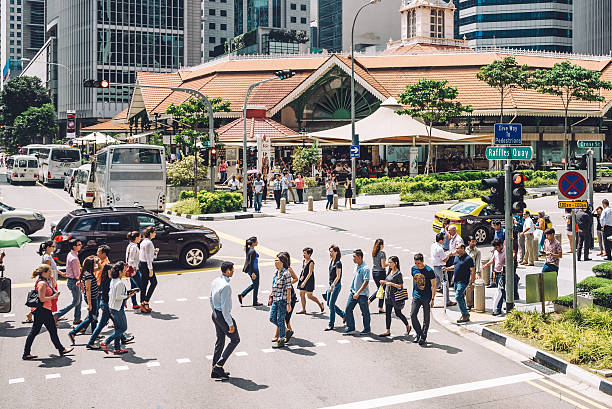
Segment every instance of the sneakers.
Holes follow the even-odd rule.
[[[493,317],[494,316],[496,316],[501,315],[501,311],[496,311],[498,310],[492,312]]]
[[[224,371],[222,367],[216,366],[214,366],[211,372],[211,379],[228,380],[229,378],[229,374]]]
[[[419,345],[421,346],[425,346],[426,344],[426,339],[424,338],[420,338],[418,342]]]
[[[134,310],[139,310],[140,308],[140,306],[138,305],[133,305],[132,308]]]
[[[290,342],[289,341],[293,335],[294,333],[294,331],[287,329],[286,332],[286,342]]]
[[[275,349],[279,348],[283,348],[285,346],[286,340],[281,338],[282,339],[280,339],[272,345],[272,348],[276,348]]]
[[[470,321],[470,317],[468,313],[467,315],[463,315],[455,322],[459,323],[463,323],[468,322]]]
[[[100,345],[101,349],[106,353],[104,354],[108,354],[109,352],[108,350],[108,346],[105,342],[101,342]]]
[[[341,333],[344,335],[349,335],[355,330],[347,328]]]

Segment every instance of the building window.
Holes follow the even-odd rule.
[[[290,9],[293,10],[297,10],[297,7],[295,3],[291,3],[290,5]]]
[[[10,45],[14,45],[15,40],[10,40]]]
[[[21,40],[17,40],[16,43],[17,45],[21,45]]]
[[[216,13],[215,9],[209,9],[209,15],[211,16],[215,16],[216,14]]]
[[[413,9],[408,12],[407,25],[407,38],[415,37],[416,35],[416,10]]]
[[[435,38],[444,38],[444,10],[440,9],[431,9],[430,22],[430,37]]]
[[[15,10],[14,7],[11,7],[10,10],[11,13],[14,13]]]
[[[19,48],[17,48],[17,53],[20,54],[21,53],[21,49]]]
[[[21,24],[17,24],[17,28],[19,31],[22,27],[21,26]]]
[[[303,3],[300,7],[301,11],[307,11],[307,6],[304,4]]]
[[[221,3],[227,3],[227,0],[220,0]]]
[[[222,23],[220,28],[222,31],[226,31],[227,29],[227,24]]]
[[[222,17],[226,17],[227,15],[227,11],[225,10],[220,10],[220,14]]]
[[[214,30],[212,29],[216,29],[216,24],[214,22],[210,22],[209,25],[209,29]]]
[[[14,29],[15,26],[12,22],[10,25],[10,29]]]
[[[10,48],[10,53],[14,53],[14,48]]]
[[[290,18],[291,23],[296,23],[297,21],[296,17],[291,17],[291,20]]]
[[[227,42],[227,38],[223,37],[221,37],[220,40],[220,44],[225,44]]]
[[[307,23],[307,19],[303,17],[301,19],[301,24],[305,24]]]
[[[214,57],[214,52],[215,51],[211,50],[208,52],[208,56],[210,57]]]
[[[214,36],[210,36],[212,37],[209,37],[209,43],[214,44],[216,42],[216,38]]]

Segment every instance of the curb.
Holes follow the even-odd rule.
[[[186,214],[182,214],[167,210],[164,214],[191,219],[201,221],[215,221],[232,220],[249,219],[267,217],[272,217],[272,215],[261,213],[243,213],[233,214],[214,216],[198,215]]]
[[[612,396],[612,383],[592,373],[577,366],[567,362],[551,354],[538,349],[529,345],[488,328],[481,324],[454,325],[448,318],[444,312],[441,313],[448,319],[440,320],[432,313],[435,320],[441,325],[455,334],[462,335],[461,329],[469,331],[489,340],[497,343],[511,350],[524,356],[529,359],[557,372],[565,374],[577,381],[584,383],[608,395]]]

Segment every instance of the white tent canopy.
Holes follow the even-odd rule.
[[[386,143],[391,144],[427,143],[427,126],[408,115],[398,115],[395,111],[403,107],[392,97],[382,103],[377,111],[367,117],[356,122],[355,131],[359,136],[360,144]],[[488,143],[492,140],[490,135],[470,135],[454,133],[432,127],[432,143],[440,144],[459,143]],[[351,143],[351,124],[342,126],[319,132],[309,133],[309,137],[323,141],[342,143]]]
[[[98,132],[94,132],[88,135],[73,139],[79,144],[92,143],[99,144],[107,144],[118,143],[118,140],[108,135]]]

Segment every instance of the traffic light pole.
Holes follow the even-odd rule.
[[[510,312],[514,307],[514,277],[513,236],[512,199],[513,201],[513,189],[512,166],[510,160],[507,160],[505,167],[505,239],[504,243],[505,249],[506,271],[505,277],[506,281],[505,285],[506,289],[506,313]]]

